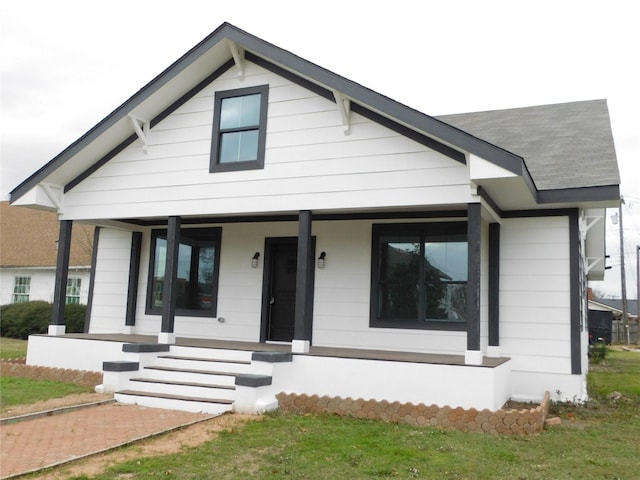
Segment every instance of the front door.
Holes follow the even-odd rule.
[[[266,297],[267,301],[266,310],[266,340],[291,342],[294,334],[296,284],[297,258],[297,240],[283,240],[272,242],[268,248],[267,268]]]

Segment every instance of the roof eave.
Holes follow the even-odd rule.
[[[47,178],[69,160],[75,156],[169,82],[191,65],[206,52],[226,38],[240,45],[246,49],[327,88],[338,91],[356,101],[379,113],[447,144],[461,151],[473,153],[497,164],[517,174],[528,177],[528,173],[521,158],[432,117],[424,114],[327,70],[283,49],[256,37],[228,23],[224,23],[153,79],[126,101],[32,175],[21,183],[10,192],[10,203],[13,203]],[[534,189],[533,182],[528,182]]]

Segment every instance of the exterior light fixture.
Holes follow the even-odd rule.
[[[259,252],[255,252],[255,253],[251,259],[251,267],[253,268],[257,268],[259,264],[259,260],[260,254]]]
[[[326,252],[322,251],[320,255],[317,260],[317,265],[319,269],[325,268],[326,260]]]

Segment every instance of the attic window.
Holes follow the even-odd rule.
[[[215,96],[212,142],[211,150],[210,171],[217,172],[256,169],[264,169],[264,163],[268,94],[268,85],[218,92]]]

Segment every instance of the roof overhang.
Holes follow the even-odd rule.
[[[470,180],[482,187],[502,209],[520,209],[551,208],[555,205],[567,208],[567,202],[585,207],[585,202],[595,202],[599,205],[619,200],[617,185],[610,188],[580,189],[573,191],[538,191],[523,158],[442,121],[413,109],[338,75],[239,29],[231,24],[224,23],[91,129],[18,186],[10,194],[10,203],[57,210],[56,195],[65,193],[136,140],[144,142],[144,132],[155,125],[221,74],[233,68],[240,78],[244,73],[244,62],[251,61],[290,78],[337,104],[347,132],[349,111],[356,112],[383,123],[401,133],[464,163],[473,159],[472,174],[479,174]]]

